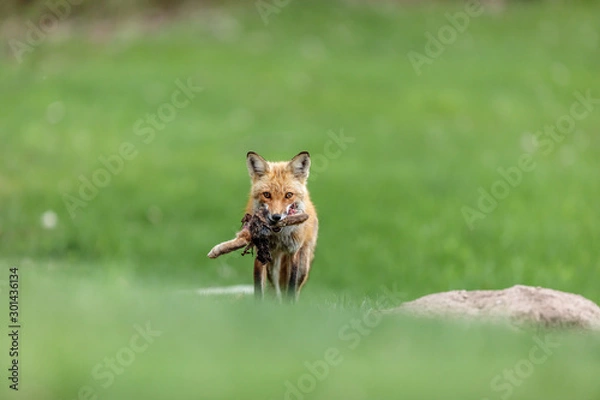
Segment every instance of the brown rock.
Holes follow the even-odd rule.
[[[519,327],[535,325],[546,327],[568,327],[600,330],[600,307],[593,302],[579,295],[559,291],[545,288],[518,285],[502,290],[480,290],[470,291],[462,290],[431,294],[403,304],[396,308],[388,311],[426,317],[442,317],[499,322],[507,322]]]

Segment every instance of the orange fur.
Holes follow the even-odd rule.
[[[266,277],[280,299],[283,289],[290,299],[297,300],[301,289],[308,278],[315,251],[318,231],[318,221],[315,208],[310,198],[306,183],[309,175],[310,159],[308,152],[301,152],[289,162],[269,162],[254,152],[248,152],[247,157],[247,166],[252,182],[249,200],[245,212],[252,215],[263,205],[267,206],[269,218],[285,217],[302,212],[309,215],[308,220],[302,224],[286,226],[278,232],[273,232],[270,244],[273,262],[262,265],[257,259],[254,263],[254,274],[255,296],[263,298]]]

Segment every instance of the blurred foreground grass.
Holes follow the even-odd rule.
[[[58,283],[55,275],[23,273],[23,346],[21,389],[14,398],[25,399],[223,399],[330,399],[414,398],[473,399],[594,399],[600,395],[599,375],[600,337],[531,331],[518,333],[503,328],[424,321],[374,313],[370,307],[339,307],[339,303],[305,301],[293,307],[268,303],[257,306],[251,298],[216,301],[160,285],[144,285],[133,282],[104,280],[86,281],[66,277]],[[390,307],[398,300],[389,295],[378,303],[378,307]]]
[[[51,36],[18,64],[11,57],[0,63],[2,159],[0,174],[0,253],[16,264],[25,258],[61,269],[83,269],[82,260],[118,271],[203,286],[250,281],[250,259],[232,255],[215,263],[204,256],[214,243],[230,238],[238,227],[249,186],[244,157],[247,150],[255,150],[269,159],[288,159],[301,150],[310,150],[314,159],[310,188],[322,222],[318,250],[310,286],[357,296],[374,295],[381,282],[397,282],[412,296],[454,288],[499,288],[517,283],[541,285],[582,293],[596,300],[600,266],[597,200],[600,196],[599,135],[600,112],[594,109],[547,153],[535,152],[533,172],[523,172],[522,182],[470,229],[461,211],[464,206],[478,209],[479,187],[488,192],[502,177],[497,170],[517,166],[521,156],[533,148],[533,134],[568,114],[576,91],[600,96],[598,37],[600,14],[596,5],[535,5],[510,7],[503,13],[488,13],[470,20],[468,28],[417,76],[407,57],[409,51],[425,52],[426,32],[437,33],[448,21],[444,15],[461,11],[460,6],[368,6],[310,3],[305,8],[292,3],[264,25],[254,7],[209,8],[154,31],[139,22],[102,28],[70,27],[75,32]],[[125,142],[130,156],[116,174],[102,175],[103,162],[120,153]],[[187,84],[202,88],[175,99],[186,104],[169,115],[174,93]],[[55,229],[44,229],[39,219],[49,209],[59,217]],[[65,200],[80,199],[71,219]],[[81,182],[109,182],[95,191]],[[351,138],[331,147],[332,136]]]

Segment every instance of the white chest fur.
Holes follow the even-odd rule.
[[[283,227],[281,231],[277,233],[273,233],[270,239],[270,247],[273,252],[294,253],[298,251],[301,244],[299,239],[298,230],[298,226],[286,226],[288,227]]]

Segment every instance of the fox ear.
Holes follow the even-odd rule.
[[[267,161],[261,156],[254,152],[251,151],[247,153],[247,158],[246,162],[250,177],[254,179],[262,176],[269,171],[269,167]]]
[[[309,175],[309,171],[311,163],[310,159],[310,155],[307,151],[303,151],[297,155],[289,162],[288,167],[297,179],[307,179]]]

